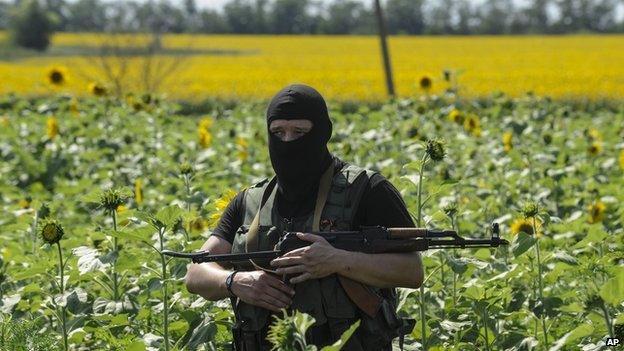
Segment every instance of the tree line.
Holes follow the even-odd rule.
[[[326,2],[315,0],[231,0],[219,11],[197,7],[195,0],[185,0],[180,3],[174,3],[168,0],[128,1],[76,0],[14,0],[0,2],[0,28],[10,28],[12,19],[27,1],[39,1],[39,5],[47,12],[55,31],[81,32],[127,31],[132,32],[187,33],[280,34],[373,34],[377,32],[373,1],[337,0]],[[443,34],[460,35],[483,34],[553,34],[586,32],[609,33],[624,32],[624,21],[616,10],[624,5],[623,0],[529,0],[521,2],[514,0],[383,0],[382,4],[389,34]]]

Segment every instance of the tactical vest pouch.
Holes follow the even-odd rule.
[[[266,330],[252,331],[245,331],[244,321],[237,321],[232,328],[233,340],[232,345],[233,351],[268,351],[271,349],[271,345],[264,338],[267,332]]]
[[[361,313],[360,317],[362,321],[360,327],[360,339],[363,345],[366,345],[366,350],[391,350],[391,344],[393,339],[399,336],[399,332],[401,331],[402,323],[401,319],[398,317],[394,309],[387,299],[384,299],[376,316],[372,318],[365,313]]]
[[[324,311],[327,317],[343,319],[352,319],[356,317],[358,312],[357,307],[352,303],[339,282],[336,274],[332,274],[319,280],[320,282],[320,290],[323,300]]]

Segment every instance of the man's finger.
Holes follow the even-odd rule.
[[[286,307],[288,306],[292,303],[292,299],[285,293],[277,289],[272,287],[268,287],[268,288],[264,290],[265,294],[269,296],[273,301],[274,299],[273,304],[279,307]]]
[[[308,280],[312,277],[311,274],[306,272],[300,275],[290,279],[290,283],[295,284],[300,283],[304,281]]]
[[[274,305],[266,300],[258,299],[257,301],[257,305],[260,307],[276,312],[278,312],[280,311],[280,307]]]
[[[316,235],[309,233],[307,233],[297,232],[297,237],[301,239],[302,240],[310,242],[326,242],[326,239],[321,236]]]
[[[295,291],[285,283],[279,279],[276,278],[270,275],[270,279],[267,279],[267,282],[270,286],[275,288],[291,296],[294,295]]]
[[[296,256],[294,257],[285,257],[277,258],[271,261],[271,266],[276,267],[290,266],[302,263],[304,259],[300,256]]]
[[[284,257],[288,257],[299,256],[303,254],[305,249],[307,248],[307,246],[305,247],[299,248],[291,251],[281,256],[280,257],[280,258]]]
[[[296,266],[291,266],[287,267],[279,268],[275,271],[279,274],[284,274],[288,275],[289,274],[302,273],[307,271],[306,266],[304,265],[294,265]]]

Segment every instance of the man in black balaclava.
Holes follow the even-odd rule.
[[[332,157],[327,148],[327,143],[332,135],[332,126],[324,99],[316,90],[308,86],[299,84],[294,84],[286,87],[278,92],[271,101],[267,110],[267,123],[270,159],[274,170],[276,174],[279,194],[278,207],[281,214],[286,217],[290,217],[300,215],[312,209],[316,196],[321,174],[331,165]],[[271,131],[271,123],[276,120],[284,120],[288,121],[301,119],[310,120],[313,125],[310,131],[295,140],[284,141],[277,135]]]
[[[267,336],[272,314],[280,316],[283,309],[305,311],[317,320],[305,335],[308,343],[320,347],[332,344],[357,320],[363,321],[343,349],[348,350],[391,350],[392,339],[399,334],[410,333],[411,327],[396,316],[396,296],[393,287],[418,288],[424,279],[419,253],[368,254],[337,249],[320,236],[309,234],[316,225],[323,231],[358,230],[360,226],[415,227],[411,217],[400,194],[392,184],[380,174],[345,162],[330,153],[326,146],[332,135],[332,125],[324,99],[314,88],[300,84],[292,84],[279,91],[271,100],[266,112],[269,153],[275,176],[241,191],[232,199],[202,250],[216,254],[271,250],[284,231],[297,231],[300,239],[310,242],[310,246],[292,251],[262,266],[245,262],[222,265],[215,263],[190,264],[186,278],[187,289],[209,300],[232,298],[237,323],[233,329],[234,350],[262,351],[271,349]],[[372,292],[383,301],[372,320],[362,311],[367,308],[355,300]],[[344,288],[349,280],[360,288]],[[320,188],[321,179],[327,187]],[[314,211],[318,202],[320,211]]]

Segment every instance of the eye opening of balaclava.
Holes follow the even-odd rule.
[[[278,181],[278,190],[283,197],[290,202],[305,199],[316,193],[321,175],[331,163],[332,157],[327,148],[327,143],[332,135],[332,125],[325,101],[319,92],[309,86],[301,84],[291,84],[280,90],[270,101],[266,114],[270,159]],[[279,119],[291,120],[296,119],[308,119],[314,124],[311,130],[299,138],[285,142],[270,132],[269,128],[272,121]]]

